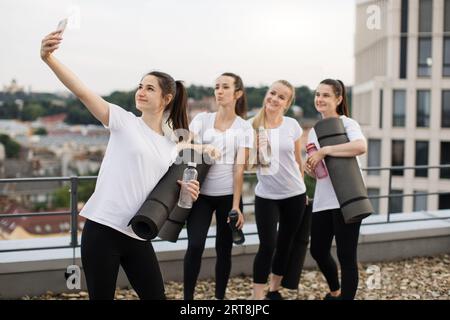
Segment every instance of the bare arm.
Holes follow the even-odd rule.
[[[336,145],[323,147],[319,150],[326,156],[341,157],[349,157],[358,156],[363,154],[367,152],[367,146],[365,140],[359,139],[347,143]]]
[[[208,144],[207,145],[201,144],[191,144],[190,142],[186,142],[182,141],[183,142],[178,143],[176,147],[177,147],[177,152],[180,152],[181,150],[188,149],[192,149],[197,152],[201,154],[204,153],[208,154],[209,158],[212,160],[216,160],[220,158],[221,154],[220,150],[213,146]]]
[[[316,152],[307,159],[307,164],[309,164],[308,170],[314,170],[317,164],[321,161],[327,156],[340,157],[352,157],[360,155],[366,153],[367,147],[365,140],[359,139],[353,141],[342,144],[330,146],[326,146],[322,148]]]
[[[242,193],[242,189],[244,178],[244,172],[246,164],[248,160],[249,154],[249,148],[239,148],[236,159],[234,167],[233,186],[234,186],[233,199],[233,204],[232,209],[236,210],[239,214],[239,218],[237,224],[236,224],[238,228],[242,228],[244,222],[244,218],[239,206]]]
[[[302,158],[301,147],[301,140],[300,138],[295,141],[295,157],[297,164],[298,162],[299,167],[302,177],[304,177],[304,170]]]
[[[82,83],[74,73],[68,68],[55,58],[52,54],[55,50],[59,48],[62,38],[58,32],[52,32],[42,40],[41,49],[41,58],[50,68],[58,78],[74,95],[78,97],[96,119],[108,127],[109,121],[109,107],[107,102],[97,94],[92,91]]]

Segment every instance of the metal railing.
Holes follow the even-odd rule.
[[[57,212],[37,212],[13,214],[4,214],[0,212],[0,219],[23,218],[45,216],[66,216],[70,215],[71,219],[70,228],[70,244],[63,246],[54,246],[30,248],[21,248],[0,250],[0,253],[25,251],[36,250],[61,249],[74,249],[80,247],[78,240],[78,187],[80,181],[95,180],[97,176],[73,176],[71,177],[56,177],[34,178],[0,179],[0,184],[13,183],[36,182],[49,182],[53,181],[62,182],[70,182],[70,210]],[[364,171],[389,171],[388,189],[389,191],[387,195],[369,196],[369,199],[377,199],[388,198],[388,211],[386,217],[386,221],[363,223],[365,225],[369,225],[390,223],[435,220],[448,219],[448,217],[437,217],[416,219],[400,220],[391,220],[391,199],[398,197],[409,197],[439,195],[450,195],[450,192],[431,192],[407,194],[392,194],[393,171],[425,169],[450,169],[450,164],[446,165],[432,166],[413,166],[373,167],[361,169]],[[246,172],[244,176],[255,176],[255,172]],[[253,206],[253,202],[243,203],[244,206]],[[258,232],[251,232],[244,235],[256,235]],[[187,237],[180,237],[179,240],[187,240]],[[155,239],[154,242],[165,241],[160,239]],[[208,235],[207,238],[214,238],[214,235]],[[444,179],[450,179],[450,172],[449,177]]]

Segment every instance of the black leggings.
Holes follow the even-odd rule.
[[[233,195],[219,196],[207,196],[201,194],[195,203],[187,220],[188,247],[184,259],[184,300],[193,300],[194,292],[201,266],[201,261],[208,230],[210,226],[213,212],[216,211],[216,239],[215,246],[217,259],[215,269],[216,284],[215,291],[215,297],[218,299],[224,299],[231,268],[232,237],[230,228],[227,222],[228,213],[232,208]],[[242,199],[239,206],[242,212]]]
[[[330,291],[335,291],[340,289],[337,266],[330,252],[334,235],[336,239],[337,256],[341,267],[341,281],[342,285],[341,294],[343,299],[348,300],[354,299],[358,286],[358,280],[357,249],[359,233],[361,222],[349,224],[345,224],[340,208],[312,213],[311,241],[310,251],[312,256],[316,261],[321,271],[324,275],[329,285]]]
[[[255,196],[255,216],[260,244],[259,248],[254,260],[253,271],[254,283],[266,284],[270,271],[275,275],[284,276],[287,269],[294,238],[303,218],[306,204],[306,194],[301,195],[279,200],[271,200]],[[279,220],[278,231],[277,230],[277,224]]]
[[[110,300],[114,299],[117,277],[120,265],[122,266],[126,274],[131,285],[141,299],[150,300],[160,300],[165,299],[164,284],[156,256],[150,241],[143,241],[132,238],[120,232],[109,227],[87,219],[82,233],[81,250],[82,262],[87,284],[90,300]]]

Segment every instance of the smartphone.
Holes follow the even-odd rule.
[[[68,19],[66,18],[62,20],[58,23],[58,25],[56,31],[59,31],[60,33],[60,35],[62,35],[67,25],[68,21]]]

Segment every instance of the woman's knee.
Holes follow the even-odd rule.
[[[228,243],[230,244],[219,244],[221,245],[216,244],[215,250],[218,258],[227,259],[231,259],[232,245],[232,243]]]
[[[350,250],[339,250],[339,247],[337,251],[337,256],[340,264],[342,268],[357,268],[357,257],[356,252],[354,252]]]
[[[193,257],[200,257],[200,259],[202,255],[205,247],[205,245],[204,243],[192,242],[193,243],[189,243],[187,248],[186,255],[186,256]]]
[[[319,247],[313,245],[313,243],[312,242],[310,249],[310,253],[312,257],[315,261],[322,261],[328,258],[330,254],[330,252],[328,251],[326,251]]]

